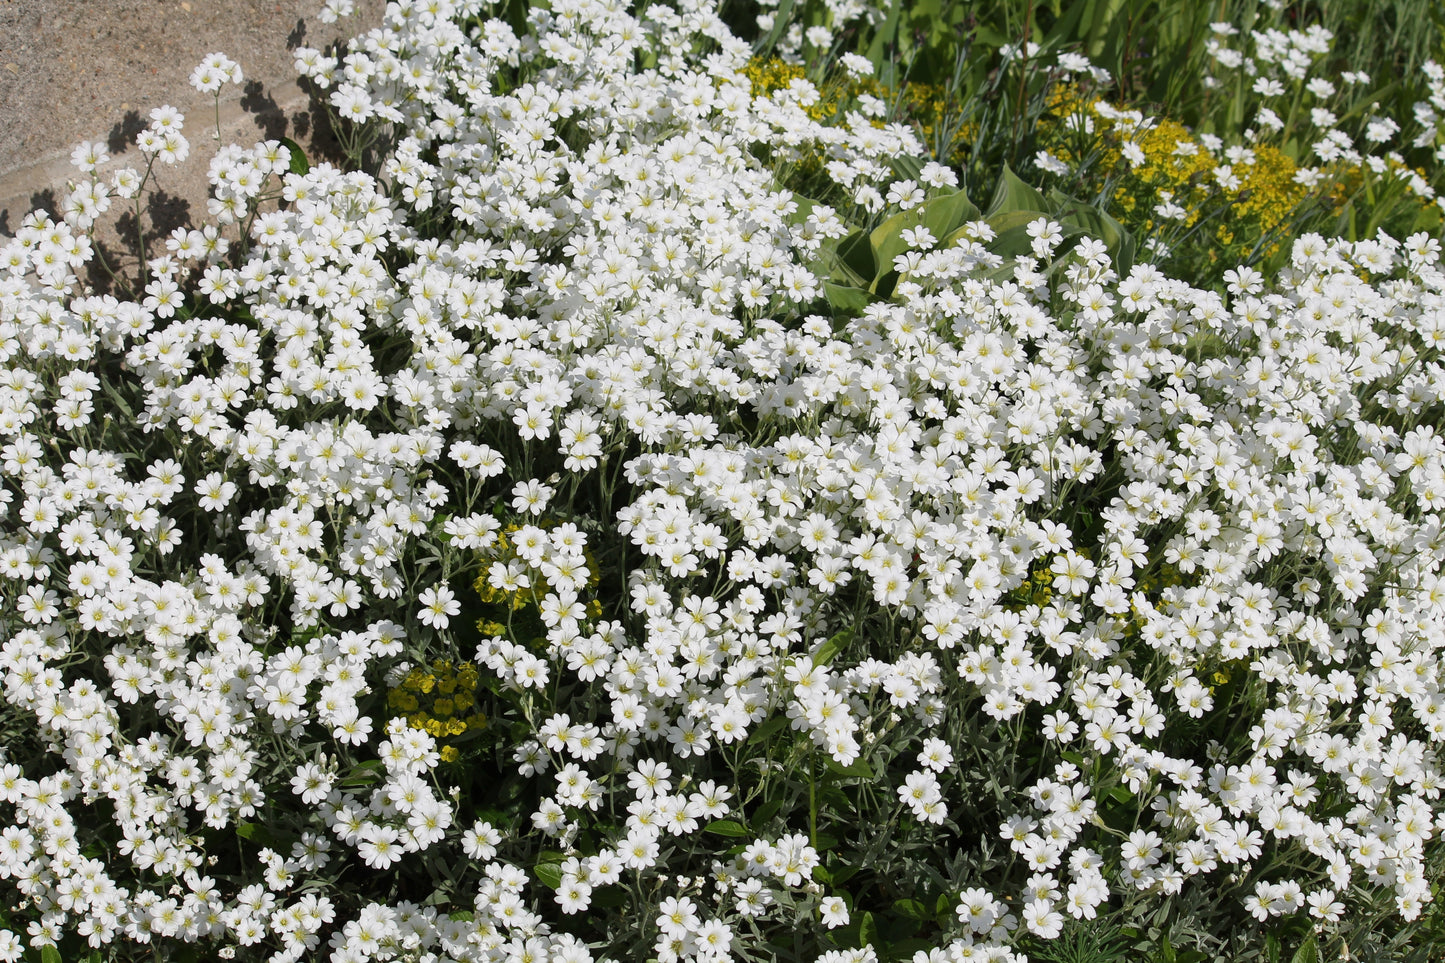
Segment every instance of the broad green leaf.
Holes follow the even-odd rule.
[[[1314,934],[1310,934],[1291,959],[1291,963],[1318,963],[1319,957],[1318,946]]]
[[[1006,35],[995,27],[988,24],[979,24],[974,33],[975,44],[982,49],[995,49],[1016,42],[1017,38]]]
[[[1048,206],[1044,197],[1040,192],[1020,179],[1012,170],[1005,165],[987,213],[991,220],[993,215],[1019,211],[1046,211]]]
[[[835,310],[852,315],[860,314],[875,299],[871,292],[865,288],[825,280],[823,286],[826,300]]]
[[[289,172],[303,176],[309,173],[311,166],[308,159],[299,144],[289,138],[282,138],[281,143],[288,150],[290,157]]]
[[[893,905],[894,910],[906,918],[920,922],[924,922],[932,919],[932,915],[925,904],[915,899],[907,898],[897,900]]]
[[[781,729],[787,725],[788,721],[784,715],[774,715],[761,723],[749,736],[748,741],[764,742]]]
[[[869,235],[875,275],[869,287],[881,296],[889,296],[897,283],[896,270],[892,269],[895,259],[911,249],[903,237],[903,232],[921,226],[926,227],[936,240],[944,239],[978,216],[978,210],[961,190],[935,199],[909,211],[899,213],[887,219]]]
[[[931,200],[923,206],[923,223],[937,240],[952,234],[969,222],[978,218],[980,213],[977,207],[968,198],[964,192],[960,190]]]
[[[1081,2],[1070,3],[1063,15],[1057,19],[1045,37],[1043,46],[1050,49],[1059,44],[1075,40],[1080,22],[1092,23],[1095,1]],[[1086,9],[1090,19],[1084,20]]]
[[[1027,225],[1043,215],[1035,211],[1018,211],[989,218],[989,224],[995,232],[995,238],[986,245],[989,251],[1007,258],[1029,256],[1032,252],[1032,239],[1027,232]]]
[[[866,760],[860,758],[846,766],[842,766],[830,757],[826,757],[826,765],[830,773],[837,775],[866,778],[872,778],[876,773]]]
[[[871,232],[869,237],[875,273],[888,270],[897,255],[909,249],[902,237],[902,231],[914,228],[922,223],[922,209],[919,207],[909,211],[900,212],[887,219]]]
[[[41,963],[62,963],[62,958],[56,946],[52,945],[46,945],[40,949],[40,957]]]
[[[869,233],[857,230],[840,240],[836,249],[840,264],[856,283],[866,287],[871,284],[878,271],[878,265],[875,259]]]
[[[1050,218],[1049,214],[1041,209],[1029,209],[995,213],[987,216],[986,221],[998,236],[1008,231],[1015,228],[1023,229],[1030,223],[1041,218]]]
[[[780,809],[782,804],[781,799],[773,799],[761,806],[751,821],[754,828],[760,830],[768,825]]]
[[[889,160],[889,164],[896,175],[900,178],[912,180],[918,180],[922,173],[923,168],[929,159],[908,155],[900,155]]]
[[[865,911],[862,915],[859,926],[859,941],[860,945],[872,946],[876,949],[881,948],[881,942],[878,927],[871,912]]]
[[[785,219],[791,224],[798,226],[804,225],[819,202],[807,196],[794,193],[791,198],[797,208],[790,214]]]
[[[899,272],[895,269],[888,269],[879,275],[874,281],[871,287],[871,292],[879,299],[885,300],[891,297],[895,289],[900,276]]]
[[[837,656],[852,640],[856,632],[856,627],[850,626],[834,634],[824,642],[812,656],[814,666],[822,666],[829,665]]]
[[[534,866],[534,873],[538,880],[551,889],[556,890],[560,888],[562,880],[560,863],[548,863],[540,863]]]
[[[1050,192],[1049,200],[1054,205],[1055,217],[1061,226],[1078,228],[1088,235],[1104,242],[1115,264],[1115,270],[1121,277],[1127,275],[1132,266],[1134,251],[1134,241],[1124,227],[1116,220],[1098,208],[1068,196],[1056,189]]]
[[[754,834],[745,826],[734,820],[723,819],[710,822],[703,827],[704,831],[727,837],[750,837]]]

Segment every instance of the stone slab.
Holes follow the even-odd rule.
[[[123,166],[143,167],[133,137],[149,122],[149,111],[166,103],[182,111],[192,154],[184,164],[161,170],[156,186],[163,192],[157,215],[176,223],[189,219],[194,227],[205,219],[207,163],[220,142],[249,146],[265,138],[289,137],[310,149],[325,150],[317,136],[326,133],[295,74],[293,50],[301,46],[322,48],[381,24],[383,0],[358,0],[356,15],[329,25],[320,21],[321,0],[0,0],[0,235],[13,237],[25,215],[35,207],[53,207],[64,194],[66,182],[80,176],[69,160],[73,147],[85,140],[106,143],[113,158],[101,171]],[[240,63],[245,81],[224,86],[220,103],[220,141],[216,140],[216,104],[212,95],[197,93],[188,78],[203,57],[214,51]]]

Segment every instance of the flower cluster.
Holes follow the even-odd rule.
[[[1438,185],[1405,161],[1398,122],[1368,111],[1352,135],[1344,119],[1360,114],[1366,105],[1356,102],[1371,80],[1363,74],[1347,74],[1340,85],[1309,73],[1330,49],[1332,38],[1324,29],[1251,31],[1252,57],[1227,45],[1239,31],[1228,23],[1214,24],[1208,50],[1217,69],[1246,87],[1251,124],[1227,140],[1216,133],[1195,134],[1173,120],[1113,104],[1074,85],[1054,88],[1037,163],[1043,171],[1064,178],[1081,197],[1101,192],[1113,199],[1109,209],[1144,238],[1159,263],[1203,258],[1221,266],[1267,258],[1279,261],[1306,218],[1333,220],[1370,200],[1384,208],[1387,195],[1400,194],[1408,216],[1405,223],[1438,221]],[[1432,106],[1422,102],[1417,109],[1415,147],[1433,143]],[[1440,72],[1432,61],[1426,76]]]
[[[469,733],[475,733],[486,727],[486,717],[476,706],[476,692],[479,676],[477,668],[471,661],[455,665],[450,660],[436,659],[429,668],[413,667],[394,685],[389,688],[387,699],[388,708],[404,713],[409,726],[425,731],[440,742],[439,756],[442,762],[456,762],[460,757],[460,749],[449,741]]]
[[[905,129],[856,112],[816,117],[806,79],[755,97],[745,69],[752,51],[700,2],[630,11],[609,0],[554,0],[516,29],[472,0],[401,2],[339,59],[302,49],[297,62],[346,119],[387,124],[392,147],[378,176],[318,164],[300,173],[277,142],[222,151],[211,166],[213,226],[179,236],[126,299],[84,288],[94,177],[59,218],[32,213],[0,256],[0,728],[0,883],[25,898],[0,946],[151,944],[289,963],[324,951],[332,961],[722,960],[803,940],[819,961],[874,960],[861,921],[886,898],[940,898],[930,959],[1005,961],[1124,900],[1161,900],[1229,878],[1248,889],[1240,907],[1262,919],[1308,912],[1324,926],[1380,894],[1409,920],[1431,899],[1426,858],[1445,826],[1439,750],[1445,735],[1445,442],[1435,427],[1445,404],[1445,271],[1432,238],[1295,239],[1277,277],[1238,267],[1212,292],[1139,264],[1121,276],[1102,243],[1031,219],[1021,255],[1001,254],[984,222],[946,239],[910,227],[893,294],[843,312],[826,301],[830,258],[849,223],[952,196],[957,179]],[[496,757],[474,759],[475,779],[440,792],[434,773],[483,687],[496,694]],[[849,210],[799,206],[759,159],[816,152]],[[145,143],[180,159],[180,117],[162,108]],[[969,819],[993,821],[1006,855],[956,859],[978,836]],[[456,586],[475,580],[487,611],[477,638]],[[1196,719],[1237,730],[1214,743]]]

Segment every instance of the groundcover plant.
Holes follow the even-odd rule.
[[[475,0],[392,3],[384,24],[337,55],[300,50],[298,63],[377,162],[373,173],[312,162],[281,142],[223,150],[211,167],[210,224],[178,231],[107,294],[93,287],[96,219],[143,197],[153,167],[186,159],[185,119],[162,107],[138,140],[148,168],[101,175],[102,150],[76,150],[82,176],[57,216],[33,213],[0,254],[0,671],[0,960],[789,961],[1287,958],[1412,952],[1427,940],[1440,864],[1445,443],[1440,434],[1445,273],[1435,238],[1291,239],[1280,271],[1222,270],[1216,284],[1170,278],[1009,174],[986,212],[875,97],[827,114],[804,78],[757,95],[745,72],[753,53],[708,6],[554,0],[505,19]],[[787,164],[813,164],[837,204],[791,196],[778,181]],[[239,69],[219,54],[197,68],[197,88],[215,91]]]

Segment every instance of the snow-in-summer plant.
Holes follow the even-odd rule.
[[[1119,277],[1102,243],[1031,220],[1028,257],[1000,256],[985,222],[939,237],[927,218],[958,179],[920,156],[915,180],[889,162],[924,152],[910,131],[857,114],[816,121],[806,80],[756,99],[741,72],[751,53],[706,6],[555,0],[516,29],[476,0],[401,2],[341,56],[298,50],[299,68],[386,156],[378,174],[309,163],[278,142],[224,150],[212,165],[211,225],[174,235],[128,294],[95,293],[84,282],[95,215],[144,186],[136,171],[102,178],[94,155],[59,218],[32,213],[4,250],[0,289],[0,669],[1,961],[48,948],[78,957],[364,961],[1020,960],[1103,920],[1288,925],[1327,948],[1422,915],[1440,859],[1445,442],[1440,435],[1445,274],[1433,239],[1297,240],[1279,276],[1233,269],[1215,294],[1140,265]],[[839,237],[908,210],[893,295],[844,312],[825,299]],[[820,150],[850,210],[800,205],[758,160]],[[180,117],[160,109],[140,146],[163,163],[185,155]],[[1248,937],[1220,930],[1193,936],[1208,951]]]

